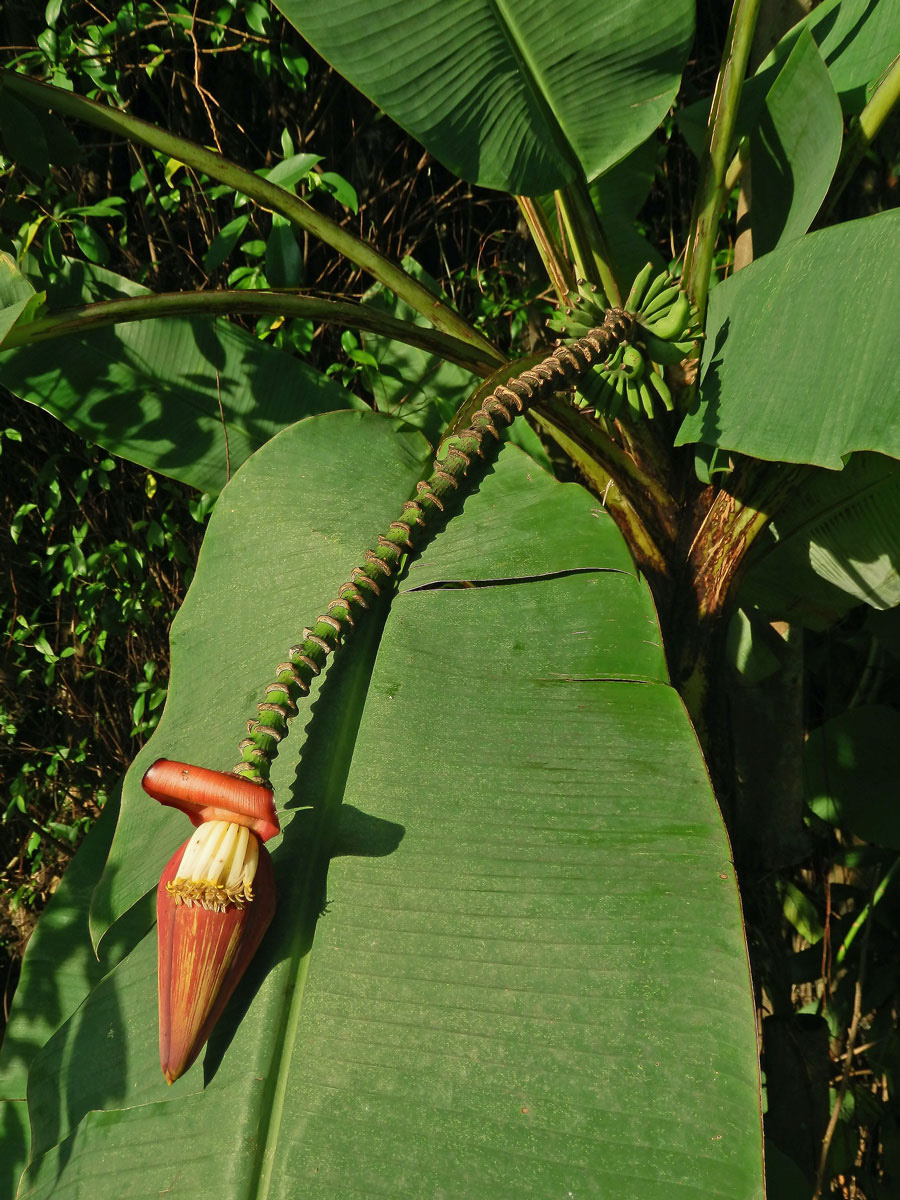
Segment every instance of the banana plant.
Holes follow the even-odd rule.
[[[789,567],[835,511],[851,526],[860,496],[894,481],[899,218],[896,210],[826,227],[827,214],[899,97],[900,14],[886,6],[822,3],[749,74],[760,0],[735,0],[713,95],[683,121],[700,125],[699,182],[684,250],[664,265],[634,227],[636,162],[676,102],[695,30],[691,0],[636,0],[607,13],[582,0],[551,16],[540,1],[428,4],[283,1],[277,7],[324,58],[462,179],[515,196],[545,269],[557,311],[535,353],[513,361],[429,286],[294,192],[177,134],[9,67],[0,72],[5,107],[38,127],[69,118],[164,155],[241,194],[341,253],[380,285],[382,304],[253,291],[152,294],[72,263],[47,280],[28,250],[1,265],[0,383],[116,453],[219,494],[188,596],[171,630],[171,680],[164,716],[48,907],[28,952],[0,1064],[10,1190],[19,1197],[248,1195],[763,1197],[766,1173],[810,1197],[830,1179],[826,1129],[813,1167],[773,1125],[764,1147],[756,1006],[741,905],[759,864],[733,759],[726,685],[733,624],[743,604],[766,626],[805,584]],[[408,388],[450,363],[425,424],[443,426],[432,442],[402,411],[375,411],[286,353],[262,347],[223,318],[243,311],[294,314],[363,331]],[[721,280],[715,268],[726,204],[752,171],[754,260]],[[829,541],[829,587],[877,608],[894,604],[895,571],[860,584],[847,536]],[[869,554],[896,562],[896,524],[882,523]],[[550,474],[546,446],[577,469],[580,484]],[[873,482],[857,451],[888,463]],[[132,402],[110,411],[119,378]],[[770,853],[801,832],[802,812]]]

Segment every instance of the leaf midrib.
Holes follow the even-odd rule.
[[[488,5],[494,9],[498,22],[513,54],[522,65],[522,75],[543,114],[548,127],[557,133],[556,141],[564,158],[568,160],[576,175],[580,173],[577,156],[572,143],[557,113],[544,77],[532,55],[528,51],[527,46],[509,12],[506,0],[487,0]]]
[[[314,889],[319,877],[317,871],[310,871],[294,926],[286,982],[278,1019],[272,1026],[272,1035],[276,1043],[260,1106],[258,1149],[246,1190],[247,1200],[267,1200],[270,1194],[295,1044],[301,1017],[310,959],[314,945],[317,907]],[[314,851],[310,860],[322,861],[335,815],[339,812],[354,752],[376,656],[389,612],[387,608],[380,614],[373,613],[365,631],[354,639],[352,706],[346,706],[338,735],[331,744],[326,784],[321,788],[324,801],[316,830]],[[306,946],[306,931],[311,925],[313,934]]]

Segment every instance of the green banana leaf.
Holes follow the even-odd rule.
[[[829,71],[834,88],[841,100],[843,111],[849,115],[861,111],[875,86],[896,55],[900,41],[900,5],[871,0],[824,0],[785,35],[762,65],[759,73],[763,74],[786,58],[805,31],[810,32]]]
[[[751,129],[750,140],[752,176],[751,215],[754,254],[757,258],[780,245],[784,245],[807,231],[824,199],[838,163],[843,138],[843,120],[840,104],[826,66],[809,32],[804,29],[765,98],[758,122]]]
[[[156,1054],[154,934],[150,934],[102,980],[33,1061],[27,1089],[34,1145],[19,1197],[158,1196],[548,1195],[754,1198],[763,1195],[758,1074],[752,997],[729,847],[692,730],[667,677],[652,603],[607,512],[578,485],[558,483],[509,444],[461,512],[412,565],[387,613],[369,623],[325,671],[273,770],[284,832],[272,851],[280,893],[277,919],[201,1060],[170,1089],[162,1081]],[[172,630],[172,679],[164,720],[126,778],[116,838],[94,901],[94,933],[101,933],[146,892],[187,830],[185,819],[143,797],[138,782],[146,764],[162,754],[228,767],[245,720],[273,668],[412,490],[429,457],[422,436],[376,414],[334,413],[302,421],[269,441],[230,482],[214,512],[192,587]]]
[[[0,1195],[12,1196],[27,1161],[30,1136],[26,1105],[27,1076],[33,1059],[58,1028],[71,1016],[94,986],[144,935],[156,919],[149,897],[132,909],[128,919],[117,923],[115,935],[105,940],[101,959],[96,956],[90,938],[87,916],[91,895],[104,866],[115,827],[119,806],[119,789],[114,790],[102,814],[85,839],[48,904],[26,950],[10,1016],[0,1049],[0,1130]]]
[[[767,460],[808,463],[839,470],[847,453],[865,449],[900,458],[900,432],[896,402],[900,389],[900,358],[897,354],[897,314],[900,309],[900,274],[896,269],[900,247],[900,211],[892,210],[804,236],[754,262],[711,291],[698,401],[679,429],[677,444],[699,442]]]
[[[735,132],[736,139],[751,131],[758,119],[767,94],[800,40],[809,34],[816,44],[844,113],[850,116],[860,111],[895,56],[900,42],[900,6],[880,0],[824,0],[785,34],[752,77],[746,80],[742,91]],[[680,110],[677,115],[678,124],[692,151],[699,156],[703,145],[711,100],[707,97]]]
[[[672,103],[693,36],[694,4],[689,0],[627,0],[600,8],[590,0],[520,0],[514,5],[485,0],[456,0],[451,4],[435,4],[428,0],[389,0],[374,6],[367,0],[341,0],[327,7],[304,0],[277,0],[280,11],[335,68],[423,144],[452,171],[475,184],[524,195],[539,195],[560,188],[582,173],[590,180],[614,165],[654,131]]]
[[[309,414],[349,406],[349,396],[339,385],[287,353],[275,350],[242,329],[222,319],[190,318],[151,319],[54,339],[51,353],[45,343],[0,352],[0,384],[22,399],[45,409],[82,437],[143,466],[211,494],[218,493],[231,473],[277,431]],[[72,260],[62,278],[47,286],[50,309],[93,301],[148,294],[148,289],[102,268]],[[7,258],[0,263],[0,272],[30,286]],[[3,285],[4,293],[13,286],[8,278]]]
[[[900,603],[900,462],[875,454],[854,454],[841,472],[816,470],[792,492],[790,505],[776,519],[752,550],[741,586],[741,601],[758,607],[769,616],[822,629],[838,620],[861,602],[882,611]]]

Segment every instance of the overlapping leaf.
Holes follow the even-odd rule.
[[[806,30],[812,34],[846,112],[860,112],[877,81],[896,55],[900,33],[900,6],[871,0],[824,0],[787,33],[763,65],[759,74],[763,74],[787,57]]]
[[[805,462],[839,470],[847,453],[867,449],[900,458],[900,426],[896,418],[896,402],[900,389],[900,359],[896,351],[897,313],[900,309],[900,277],[896,269],[900,247],[900,212],[894,210],[806,235],[740,271],[711,291],[698,403],[680,428],[677,443],[698,442],[773,461]]]
[[[728,846],[692,732],[665,672],[652,605],[609,518],[581,488],[554,482],[510,446],[457,519],[425,550],[386,618],[334,661],[276,766],[285,833],[273,851],[281,900],[276,923],[200,1064],[167,1090],[155,1064],[153,938],[148,938],[105,979],[38,1057],[29,1082],[36,1151],[20,1195],[64,1200],[86,1190],[131,1196],[388,1194],[601,1195],[760,1197],[762,1193],[755,1030],[744,946]],[[232,482],[215,511],[190,595],[173,632],[173,678],[166,715],[145,756],[184,755],[221,767],[260,686],[302,620],[313,617],[421,470],[424,442],[372,415],[334,414],[300,423],[269,442]],[[157,809],[134,789],[141,762],[127,783],[106,901],[109,921],[148,884],[183,832],[179,815]],[[277,508],[263,504],[287,472],[291,482]],[[537,503],[541,520],[514,519]]]
[[[54,339],[52,354],[44,343],[0,352],[0,383],[22,399],[46,409],[79,435],[139,464],[210,493],[217,493],[229,477],[252,452],[282,428],[308,414],[348,406],[347,396],[337,384],[288,354],[274,350],[235,325],[221,319],[191,318],[151,319]],[[49,290],[53,308],[97,300],[148,294],[146,289],[99,267],[72,262],[65,281]]]
[[[687,0],[629,0],[599,7],[588,0],[519,0],[514,4],[483,0],[458,0],[450,5],[427,0],[389,0],[374,6],[367,0],[338,0],[326,8],[305,0],[278,0],[279,9],[334,67],[426,146],[444,164],[467,180],[518,194],[539,195],[563,186],[581,172],[590,180],[613,165],[651,135],[673,100],[693,33],[694,5]]]
[[[810,34],[804,30],[769,90],[750,136],[753,189],[759,203],[751,205],[754,257],[759,256],[805,233],[814,219],[830,185],[841,151],[843,124],[840,104],[826,67]]]
[[[763,609],[769,616],[822,628],[843,616],[848,610],[863,601],[879,611],[900,604],[900,462],[874,454],[856,454],[841,472],[814,471],[792,494],[790,506],[778,518],[755,547],[742,586],[742,599]]]

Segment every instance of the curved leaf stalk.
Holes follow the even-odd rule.
[[[668,574],[668,563],[660,547],[664,542],[656,531],[656,508],[646,493],[642,492],[640,479],[646,480],[651,491],[656,489],[656,481],[645,475],[629,456],[608,438],[600,422],[584,419],[585,411],[566,404],[561,398],[554,396],[543,404],[533,406],[532,412],[538,429],[556,443],[579,470],[627,538],[630,549],[640,569],[654,581]],[[670,497],[666,496],[665,512],[672,508]],[[611,466],[616,459],[619,469],[614,475]]]
[[[546,269],[559,301],[563,302],[567,294],[576,287],[575,274],[570,263],[559,247],[541,206],[532,198],[517,195],[517,203]]]
[[[556,193],[559,201],[559,209],[571,246],[577,274],[586,279],[600,284],[611,305],[621,304],[621,295],[610,265],[611,258],[600,223],[583,180],[579,180]]]
[[[32,79],[6,68],[0,68],[0,86],[36,106],[48,108],[156,150],[197,170],[247,196],[265,208],[283,215],[292,222],[329,245],[401,297],[437,328],[477,348],[493,363],[503,363],[503,356],[462,317],[387,257],[297,196],[213,151],[115,108],[88,100],[73,93]]]
[[[221,289],[211,291],[159,293],[123,298],[66,308],[15,324],[2,341],[2,349],[6,350],[121,323],[172,316],[251,314],[269,313],[276,316],[305,318],[371,332],[426,350],[482,376],[495,371],[498,363],[479,348],[452,335],[404,321],[363,304],[316,298],[279,290]]]
[[[289,650],[287,659],[276,667],[275,678],[265,689],[265,699],[257,705],[258,715],[247,723],[247,735],[239,744],[241,758],[231,773],[259,783],[267,784],[271,765],[298,709],[298,700],[309,692],[312,679],[321,673],[328,655],[336,651],[351,634],[357,623],[392,580],[408,552],[423,542],[431,524],[445,511],[445,503],[469,490],[475,480],[474,461],[485,457],[484,441],[487,434],[499,441],[500,431],[531,405],[544,401],[553,393],[575,387],[583,374],[615,352],[618,346],[635,334],[635,316],[620,309],[609,309],[602,325],[526,368],[505,383],[495,384],[462,430],[455,422],[438,446],[431,475],[417,484],[416,497],[404,503],[400,517],[377,537],[375,548],[366,549],[363,559],[311,627],[303,629],[300,642]]]
[[[684,270],[687,290],[692,297],[702,318],[705,314],[707,296],[718,229],[725,193],[725,178],[741,93],[760,7],[761,0],[735,0],[733,7],[720,70],[712,102],[704,149],[701,158],[701,181],[697,191],[691,225],[692,233],[687,247]]]

